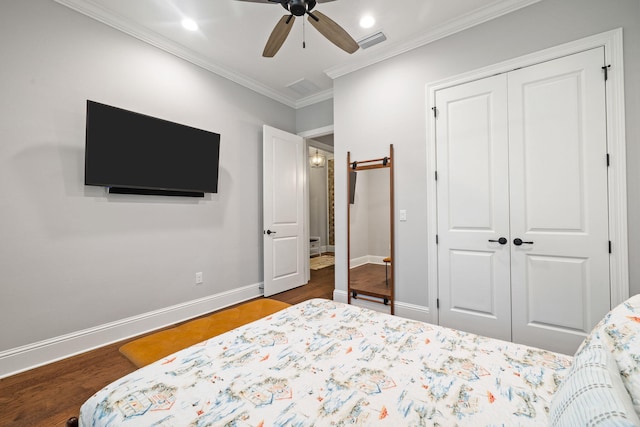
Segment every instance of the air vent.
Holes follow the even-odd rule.
[[[385,34],[381,32],[378,32],[359,41],[358,42],[360,48],[365,49],[366,49],[387,40],[387,38]]]
[[[310,81],[303,78],[290,84],[286,86],[301,96],[306,96],[318,92],[322,89],[314,83]]]

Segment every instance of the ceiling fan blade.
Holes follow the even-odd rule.
[[[295,19],[294,15],[284,15],[275,26],[265,46],[263,53],[263,57],[273,57],[280,49],[287,37],[293,26]]]
[[[350,54],[353,53],[359,49],[359,45],[342,27],[322,13],[318,11],[315,11],[309,14],[308,21],[326,38],[337,46]]]

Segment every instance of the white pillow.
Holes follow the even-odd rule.
[[[599,331],[594,331],[585,344],[576,355],[572,367],[552,399],[550,407],[550,426],[566,427],[599,425],[616,426],[640,426],[640,420],[635,412],[630,398],[620,376],[620,372],[611,352],[606,336],[600,336]]]
[[[636,414],[640,415],[640,295],[636,295],[613,309],[601,322],[601,331],[607,338],[620,372],[622,380],[632,400]]]

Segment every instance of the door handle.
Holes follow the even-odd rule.
[[[509,241],[504,237],[500,237],[500,238],[496,240],[492,239],[487,240],[490,242],[496,242],[502,245],[504,245]]]
[[[519,238],[515,238],[513,242],[515,244],[513,245],[519,246],[523,244],[532,244],[535,242],[531,241],[524,241]]]
[[[276,233],[275,231],[267,230],[266,233],[267,235],[276,234]]]

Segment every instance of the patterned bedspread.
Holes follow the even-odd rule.
[[[80,426],[326,426],[359,425],[417,426],[423,425],[514,426],[547,425],[550,399],[571,365],[572,357],[401,318],[327,300],[315,299],[293,306],[275,314],[183,350],[120,379],[95,394],[81,407]]]

